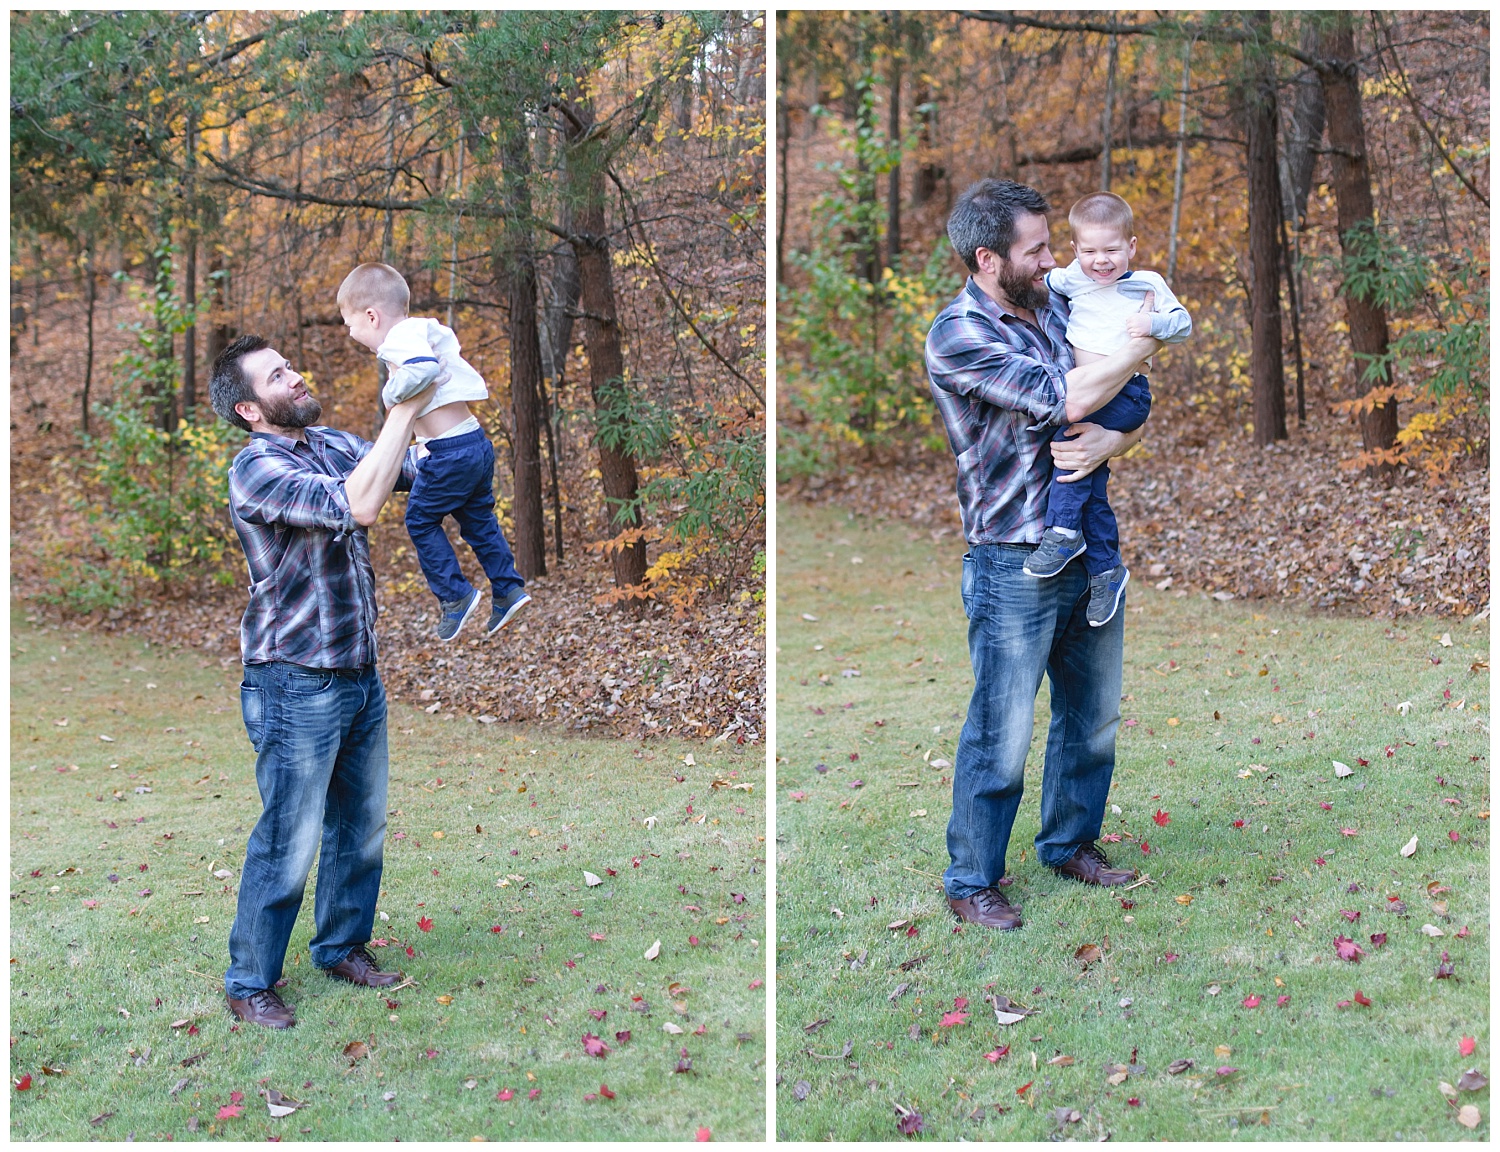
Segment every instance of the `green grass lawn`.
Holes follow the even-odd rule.
[[[765,1132],[765,930],[764,751],[756,746],[588,740],[392,705],[390,812],[376,956],[415,982],[389,996],[332,980],[309,965],[312,881],[289,953],[284,997],[297,1008],[299,1025],[281,1034],[232,1021],[221,982],[245,842],[259,812],[251,752],[238,711],[238,670],[130,640],[47,626],[14,615],[12,627],[11,1046],[11,1090],[12,1139],[216,1138],[235,1140],[655,1139],[763,1139]],[[260,1092],[273,1089],[306,1105],[275,1120]],[[602,1036],[610,1050],[602,1059],[584,1054],[584,1033]]]
[[[1125,893],[1082,887],[1039,866],[1033,851],[1045,721],[1041,719],[1007,862],[1026,925],[1008,934],[955,924],[941,895],[952,756],[972,686],[958,586],[962,539],[786,504],[778,511],[777,660],[777,1126],[779,1139],[899,1139],[896,1106],[921,1114],[925,1139],[1263,1139],[1268,1140],[1489,1139],[1488,1090],[1443,1093],[1470,1068],[1489,1072],[1488,659],[1486,623],[1333,618],[1157,590],[1143,571],[1127,593],[1125,687],[1106,850],[1152,881]],[[986,996],[1003,995],[1037,1013],[1002,1027]],[[1359,963],[1337,958],[1340,935],[1363,947]],[[1472,1131],[1457,1121],[1466,1104],[1483,1117]],[[1100,953],[1088,966],[1076,954],[1088,944]],[[1453,976],[1436,978],[1446,951]]]

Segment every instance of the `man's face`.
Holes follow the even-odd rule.
[[[989,271],[985,264],[991,265],[997,287],[1014,306],[1027,310],[1034,310],[1045,305],[1049,296],[1044,275],[1057,266],[1049,247],[1049,228],[1045,215],[1025,213],[1016,219],[1016,235],[1007,258],[983,249],[979,251],[988,255],[988,261],[981,257],[981,271]]]
[[[1126,237],[1118,228],[1107,225],[1084,225],[1076,229],[1072,246],[1084,274],[1096,282],[1107,284],[1116,281],[1128,271],[1136,250],[1136,237]]]
[[[277,351],[268,348],[246,355],[242,361],[242,367],[252,384],[262,422],[275,428],[302,429],[315,423],[322,414],[321,403],[309,394],[302,376],[294,371],[288,361]]]

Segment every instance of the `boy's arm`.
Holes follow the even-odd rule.
[[[388,368],[388,379],[382,391],[382,397],[387,407],[393,407],[423,392],[431,385],[445,382],[446,377],[441,363],[420,325],[403,323],[398,329],[393,329],[381,346],[380,353]]]
[[[1182,343],[1192,334],[1192,318],[1160,275],[1150,271],[1136,271],[1116,283],[1122,295],[1143,297],[1150,293],[1155,297],[1151,318],[1151,336],[1169,344]]]
[[[1079,264],[1076,260],[1065,267],[1057,267],[1048,272],[1045,279],[1049,290],[1055,292],[1062,297],[1070,299],[1094,284],[1081,270]]]

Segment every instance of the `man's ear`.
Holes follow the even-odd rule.
[[[994,251],[983,246],[978,246],[975,251],[975,260],[979,272],[985,274],[992,274],[998,270],[999,261]]]
[[[234,406],[234,411],[252,427],[258,423],[262,422],[262,411],[257,403],[245,401],[241,401]]]

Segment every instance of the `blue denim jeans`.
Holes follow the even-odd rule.
[[[1051,709],[1042,780],[1037,856],[1045,865],[1060,866],[1082,845],[1098,838],[1112,777],[1122,678],[1124,613],[1119,613],[1105,626],[1091,629],[1086,619],[1088,579],[1080,565],[1068,565],[1056,578],[1036,579],[1021,571],[1032,545],[999,544],[973,547],[963,560],[962,597],[969,620],[969,645],[976,684],[955,755],[952,814],[946,834],[951,863],[943,878],[948,897],[963,898],[1003,878],[1008,843],[1023,791],[1025,765],[1032,736],[1036,698],[1044,672],[1050,680]]]
[[[388,779],[387,710],[383,686],[373,665],[359,672],[316,671],[280,662],[245,665],[241,692],[244,726],[257,753],[256,776],[264,809],[249,838],[239,888],[237,914],[229,936],[230,963],[224,980],[227,995],[241,1000],[279,980],[311,866],[318,859],[311,960],[317,968],[332,968],[354,947],[369,942],[381,883]]]
[[[494,512],[493,477],[495,462],[493,447],[482,429],[457,436],[427,441],[428,455],[422,459],[407,502],[405,522],[430,590],[443,602],[466,598],[473,589],[460,570],[456,555],[443,527],[444,518],[452,516],[492,585],[493,596],[498,602],[524,585]]]

